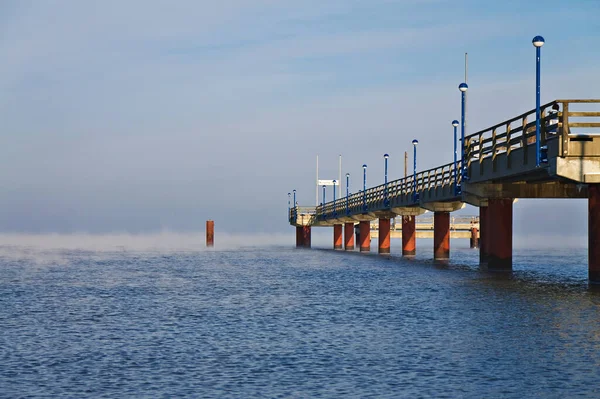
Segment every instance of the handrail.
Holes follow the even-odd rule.
[[[458,161],[456,171],[452,162],[395,180],[369,188],[318,206],[314,208],[316,217],[325,219],[343,216],[347,214],[366,213],[374,209],[378,210],[389,209],[401,199],[403,206],[418,206],[420,194],[433,189],[452,187],[455,174],[459,187],[462,182],[462,163]],[[536,110],[534,109],[487,128],[468,135],[464,137],[465,166],[468,171],[473,162],[482,162],[484,158],[492,157],[493,163],[499,154],[507,154],[510,163],[510,153],[516,149],[523,148],[536,143]],[[600,117],[600,112],[590,111],[581,111],[573,112],[569,110],[569,104],[599,104],[600,99],[576,100],[555,100],[541,106],[540,125],[541,146],[546,146],[547,141],[560,137],[558,157],[569,156],[569,143],[572,138],[570,128],[600,128],[600,122],[569,122],[569,118],[587,118]],[[458,197],[458,191],[450,194],[449,199]],[[575,151],[572,156],[578,156]]]

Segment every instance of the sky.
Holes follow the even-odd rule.
[[[287,193],[297,189],[299,205],[315,204],[315,157],[319,155],[321,179],[335,179],[338,174],[338,156],[342,154],[343,172],[352,174],[351,191],[359,189],[362,163],[368,164],[368,186],[383,183],[383,153],[389,153],[390,179],[403,177],[403,151],[411,151],[412,138],[419,139],[419,170],[452,161],[452,120],[460,117],[460,94],[456,86],[464,79],[464,52],[469,54],[468,132],[478,131],[535,107],[535,52],[530,39],[539,34],[547,39],[542,51],[542,103],[558,98],[600,98],[599,54],[592,46],[600,36],[600,2],[595,0],[547,1],[539,4],[509,0],[501,2],[417,0],[226,0],[217,1],[107,0],[0,0],[0,160],[0,232],[32,233],[202,231],[206,219],[214,219],[218,230],[234,233],[287,233]],[[586,235],[586,200],[523,200],[515,204],[515,230],[522,235],[544,232]],[[477,208],[468,207],[462,213],[477,214]]]

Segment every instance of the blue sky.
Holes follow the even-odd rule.
[[[530,39],[538,34],[544,35],[542,99],[600,97],[598,74],[599,53],[590,46],[600,35],[599,1],[500,2],[415,0],[313,1],[237,0],[209,1],[18,1],[0,2],[0,116],[2,120],[0,155],[4,165],[0,172],[0,230],[11,232],[135,232],[168,229],[179,231],[201,230],[205,219],[214,218],[222,229],[233,232],[286,232],[287,193],[296,187],[300,204],[314,204],[314,162],[319,154],[323,179],[337,177],[337,156],[342,153],[344,171],[359,177],[362,163],[369,163],[369,186],[383,182],[383,153],[390,153],[390,178],[399,178],[403,172],[403,156],[413,138],[419,138],[419,164],[421,170],[451,161],[451,120],[459,117],[460,98],[457,86],[463,79],[464,53],[469,52],[469,129],[474,132],[534,107],[534,50]],[[530,222],[553,212],[558,224],[578,234],[585,231],[585,201],[522,201],[515,206],[517,231],[525,231]]]

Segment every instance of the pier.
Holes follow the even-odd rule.
[[[479,208],[479,237],[480,265],[490,270],[512,271],[513,203],[517,198],[588,198],[588,220],[589,282],[600,283],[600,99],[564,99],[550,102],[512,118],[466,136],[461,141],[462,159],[380,185],[313,207],[294,206],[289,209],[289,223],[297,228],[297,246],[310,247],[310,232],[312,227],[333,227],[335,249],[355,250],[354,225],[358,224],[360,240],[358,244],[361,252],[370,251],[371,222],[377,220],[378,228],[378,253],[386,254],[390,253],[391,219],[398,217],[401,222],[403,256],[410,257],[416,254],[417,217],[428,211],[433,212],[433,256],[437,261],[450,259],[451,214],[469,204]]]
[[[456,217],[452,216],[450,222],[450,238],[465,239],[479,238],[479,216],[460,216]],[[415,220],[416,238],[433,238],[434,226],[434,218],[423,215]],[[402,217],[398,217],[390,219],[390,238],[402,238]],[[379,234],[379,225],[378,218],[370,222],[370,234],[371,238],[378,238]]]

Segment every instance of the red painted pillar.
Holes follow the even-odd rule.
[[[354,250],[354,223],[350,222],[351,223],[345,223],[344,227],[345,243],[345,250],[350,251]]]
[[[416,218],[413,216],[402,216],[402,256],[416,256]]]
[[[378,254],[390,254],[390,218],[379,218],[378,242]]]
[[[479,248],[479,231],[476,227],[472,227],[471,229],[470,248]]]
[[[303,246],[307,248],[310,248],[311,246],[311,226],[303,226],[302,228]]]
[[[487,264],[488,259],[489,255],[489,239],[490,235],[488,232],[488,224],[489,226],[488,217],[488,206],[483,207],[483,206],[479,208],[480,239],[480,265]]]
[[[302,247],[304,246],[303,241],[303,227],[301,226],[296,226],[296,247]]]
[[[489,233],[487,241],[489,257],[488,258],[488,269],[499,270],[512,270],[512,242],[513,208],[513,199],[488,199],[488,224],[486,228],[486,233]]]
[[[600,283],[600,184],[588,184],[588,255],[589,259],[588,272],[588,276],[590,283]]]
[[[359,224],[359,228],[360,252],[369,252],[370,250],[370,221],[361,221]]]
[[[343,247],[342,241],[342,226],[341,224],[337,224],[335,225],[334,226],[334,249],[340,249],[340,251]]]
[[[214,222],[213,220],[210,220],[206,221],[206,246],[209,247],[213,247],[214,245]]]
[[[450,252],[450,212],[434,212],[434,259],[439,260],[448,260]]]

